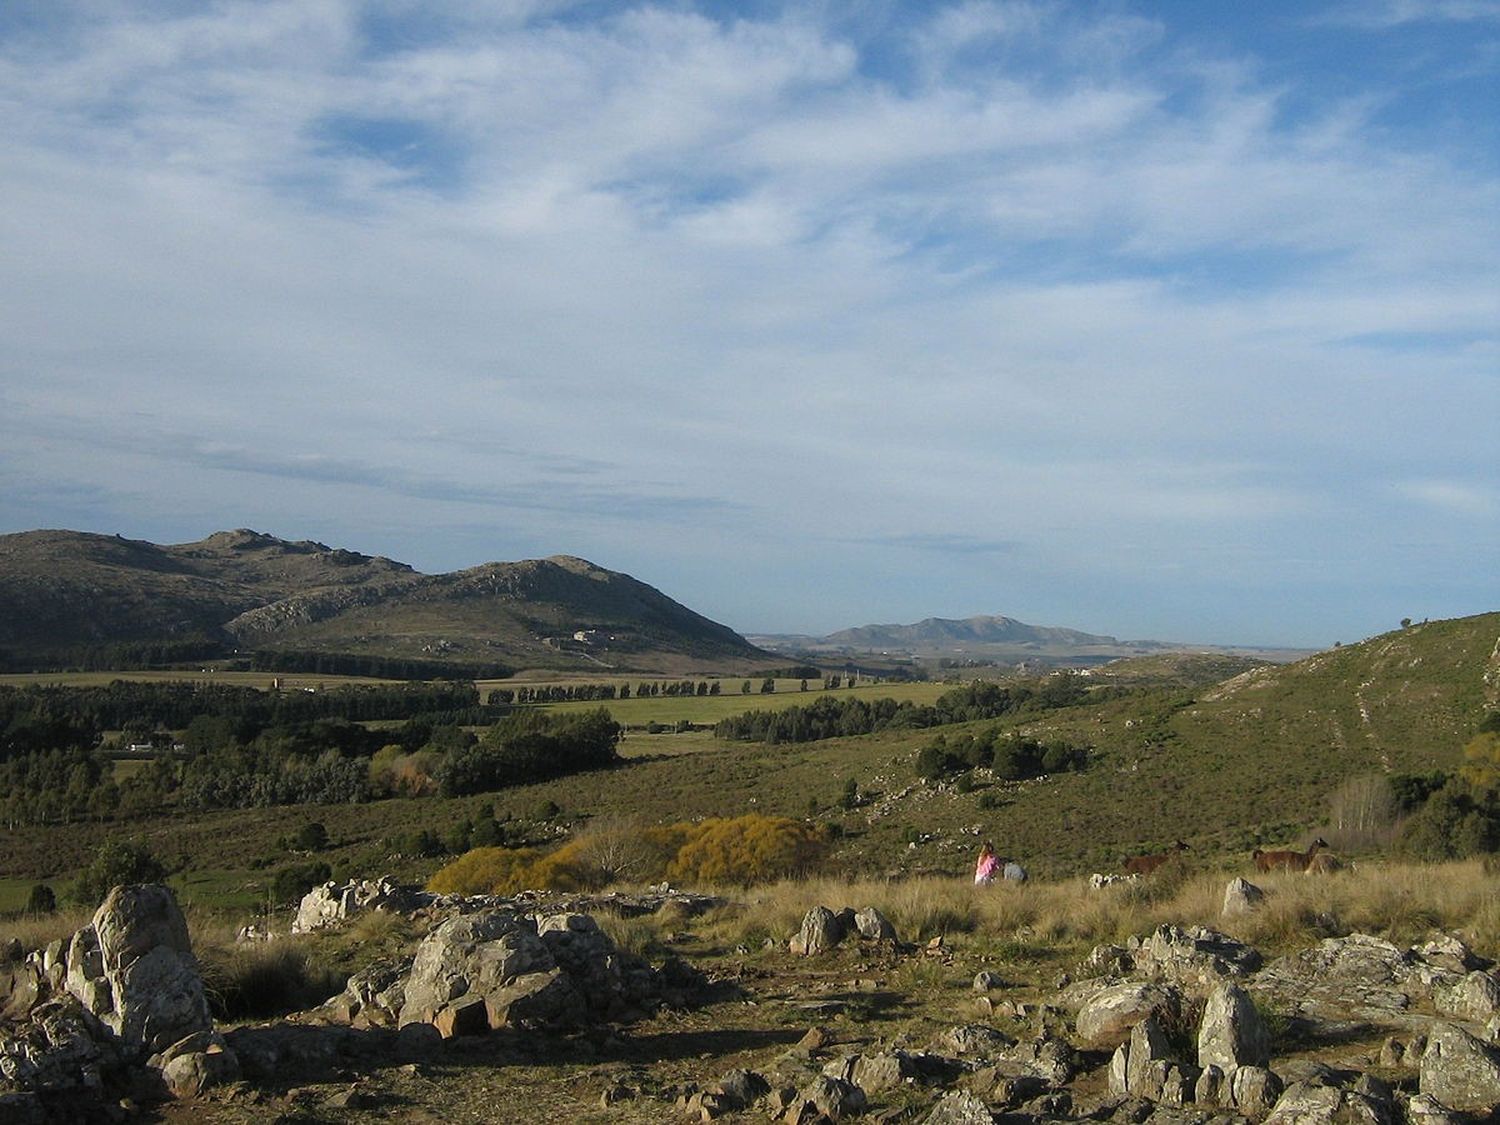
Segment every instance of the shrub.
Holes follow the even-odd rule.
[[[752,813],[734,819],[708,819],[692,827],[687,839],[667,868],[668,878],[749,885],[808,871],[827,853],[828,841],[825,833],[801,821]]]
[[[297,902],[314,887],[330,880],[332,872],[328,863],[320,861],[293,865],[278,870],[273,880],[271,890],[275,902],[282,904]]]
[[[303,825],[297,834],[295,842],[297,847],[302,850],[315,852],[324,850],[329,845],[329,838],[325,827],[320,821],[312,821]]]
[[[31,888],[25,909],[26,913],[32,915],[49,915],[55,913],[57,908],[57,902],[55,893],[52,887],[44,883],[37,883]]]
[[[334,995],[343,988],[344,978],[332,970],[313,961],[304,946],[292,941],[283,940],[267,943],[246,943],[227,948],[204,948],[200,954],[200,963],[206,992],[214,1017],[221,1019],[274,1016],[311,1007]]]
[[[120,885],[162,882],[166,876],[166,869],[144,844],[123,840],[111,840],[101,845],[75,885],[74,896],[84,905],[98,905],[113,886]]]

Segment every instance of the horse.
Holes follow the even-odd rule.
[[[1183,851],[1189,850],[1185,843],[1179,840],[1173,846],[1162,853],[1131,856],[1124,861],[1124,870],[1128,874],[1148,875]]]
[[[1256,848],[1252,853],[1252,858],[1259,873],[1268,873],[1276,871],[1305,872],[1318,852],[1330,846],[1322,837],[1318,837],[1312,843],[1306,852],[1287,850],[1264,851]]]

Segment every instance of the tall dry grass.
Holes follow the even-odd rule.
[[[876,908],[890,918],[903,940],[924,941],[936,936],[1058,947],[1085,947],[1147,934],[1163,923],[1208,925],[1274,954],[1304,947],[1322,938],[1360,931],[1398,942],[1416,942],[1435,930],[1457,931],[1482,955],[1500,956],[1500,883],[1486,874],[1480,861],[1431,865],[1379,864],[1322,876],[1298,874],[1266,875],[1253,880],[1268,896],[1259,911],[1229,920],[1220,916],[1225,888],[1235,872],[1182,873],[1157,886],[1150,880],[1092,891],[1084,880],[975,887],[965,879],[932,878],[846,881],[828,878],[788,881],[733,894],[744,907],[715,914],[704,923],[708,932],[724,941],[754,941],[766,936],[785,940],[812,906]]]

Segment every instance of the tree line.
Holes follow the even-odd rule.
[[[777,711],[755,710],[721,720],[715,727],[715,737],[734,741],[760,741],[770,744],[797,743],[872,733],[892,729],[917,729],[995,718],[1024,709],[1045,709],[1068,706],[1083,699],[1086,690],[1075,676],[1058,674],[1032,684],[1003,685],[979,680],[944,693],[931,705],[884,698],[872,700],[823,696],[807,706],[797,705]]]

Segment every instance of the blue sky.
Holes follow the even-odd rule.
[[[108,4],[23,0],[0,8],[0,532],[59,526],[176,543],[239,526],[395,557],[429,572],[565,552],[629,572],[738,630],[822,632],[857,624],[994,613],[1130,637],[1322,647],[1418,620],[1500,609],[1500,1],[1366,0],[1356,3],[731,3],[429,5],[412,0]]]

